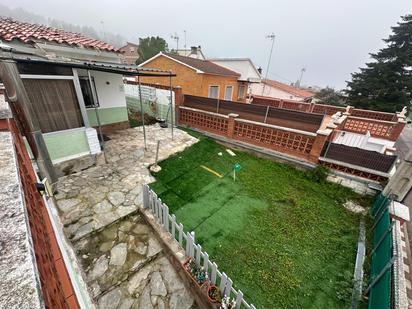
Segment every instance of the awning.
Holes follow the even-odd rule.
[[[85,61],[67,61],[50,59],[46,59],[30,55],[31,56],[20,56],[13,55],[6,57],[0,57],[3,59],[7,59],[15,61],[18,63],[28,63],[51,64],[61,66],[105,72],[119,74],[127,76],[143,76],[162,77],[177,76],[170,71],[138,67],[137,65],[128,65],[124,64],[103,62]]]

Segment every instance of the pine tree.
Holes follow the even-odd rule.
[[[401,16],[402,20],[397,26],[391,28],[393,32],[388,38],[383,41],[388,45],[375,54],[371,54],[371,57],[374,61],[367,63],[365,68],[361,68],[359,72],[352,74],[352,81],[347,82],[348,89],[345,91],[348,96],[348,103],[356,107],[391,112],[401,111],[404,106],[410,107],[412,96],[412,15]]]

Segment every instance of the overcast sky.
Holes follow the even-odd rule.
[[[33,13],[82,25],[90,25],[101,31],[103,20],[105,30],[121,34],[132,41],[137,41],[138,37],[157,35],[164,37],[172,48],[176,48],[176,42],[170,39],[172,33],[180,35],[179,48],[184,46],[184,29],[187,34],[187,46],[201,45],[206,57],[250,57],[256,66],[266,68],[271,42],[264,37],[272,32],[276,35],[275,45],[269,72],[269,78],[285,82],[294,81],[299,77],[301,68],[306,68],[302,82],[307,85],[330,86],[339,89],[346,87],[345,80],[350,79],[350,73],[355,71],[368,60],[370,52],[375,52],[384,45],[381,39],[389,35],[391,27],[399,21],[401,15],[412,14],[412,0],[285,0],[281,1],[259,0],[250,1],[236,0],[191,0],[152,0],[148,1],[116,0],[68,0],[61,1],[39,0],[0,0],[1,3],[11,8],[21,7]]]

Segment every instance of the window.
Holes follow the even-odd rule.
[[[209,92],[208,97],[211,98],[218,98],[219,96],[219,86],[209,86]]]
[[[232,101],[230,100],[232,100],[233,86],[227,86],[225,87],[225,91],[224,100]]]
[[[134,47],[130,47],[130,52],[134,52],[135,51]]]
[[[88,78],[89,77],[79,77],[80,85],[83,96],[84,103],[86,108],[92,108],[99,105],[96,88],[93,76],[91,80],[91,84]],[[97,100],[96,104],[94,104],[93,95],[91,86],[93,86],[93,90],[96,96],[96,100]]]
[[[245,97],[245,87],[244,85],[240,85],[238,91],[238,99],[244,99]]]

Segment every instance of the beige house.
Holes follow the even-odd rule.
[[[316,94],[315,93],[307,90],[302,89],[273,80],[266,79],[261,81],[260,83],[255,83],[251,85],[251,94],[257,96],[262,96],[280,99],[289,100],[303,101],[305,98],[312,97]]]

